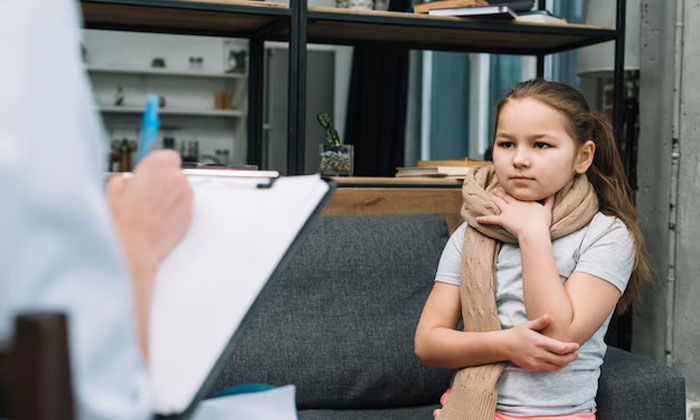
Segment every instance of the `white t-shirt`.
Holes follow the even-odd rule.
[[[591,412],[594,408],[600,369],[606,350],[604,339],[612,313],[612,311],[602,326],[579,350],[579,357],[560,371],[528,371],[508,362],[506,367],[498,382],[498,412],[516,416],[541,416],[562,415],[580,412]],[[552,242],[552,251],[562,283],[574,272],[588,273],[610,282],[623,293],[628,282],[634,262],[634,242],[623,222],[616,218],[598,213],[588,225],[579,230]],[[496,301],[501,327],[507,329],[527,322],[522,287],[522,270],[520,250],[518,244],[503,244],[498,257],[496,273]],[[440,260],[435,280],[460,286],[461,257],[467,224],[462,224],[453,234],[446,245]]]
[[[37,310],[55,310],[67,312],[69,319],[69,340],[76,410],[79,419],[145,419],[151,416],[152,392],[137,342],[133,312],[131,285],[104,196],[105,139],[80,59],[78,5],[75,0],[1,0],[0,5],[0,56],[2,60],[0,83],[0,247],[0,339],[5,341],[13,332],[13,318],[19,312]]]

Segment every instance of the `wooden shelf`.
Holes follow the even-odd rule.
[[[288,26],[291,14],[285,3],[241,0],[80,0],[85,28],[90,29],[104,29],[181,34],[204,35],[245,38],[265,34],[281,26]]]
[[[180,108],[162,108],[158,111],[160,115],[183,115],[213,117],[222,117],[237,118],[245,116],[244,112],[237,110],[202,109]],[[129,106],[100,106],[99,111],[103,113],[141,114],[142,114],[144,110],[143,107]]]
[[[445,217],[450,233],[454,232],[463,222],[460,212],[463,200],[460,188],[437,188],[425,186],[418,188],[395,188],[391,187],[377,188],[368,187],[356,188],[338,188],[324,210],[322,215],[392,215],[440,213]]]
[[[331,177],[338,185],[339,188],[346,187],[412,187],[433,187],[442,188],[446,187],[453,188],[460,188],[464,179],[441,177],[429,177],[417,176],[415,177]]]
[[[176,70],[152,68],[135,69],[133,68],[97,67],[87,66],[86,71],[93,73],[103,73],[124,74],[149,75],[183,77],[217,78],[232,79],[245,79],[246,75],[242,73],[229,73],[191,70]]]
[[[446,50],[516,54],[549,54],[615,39],[616,34],[613,29],[588,25],[521,23],[467,18],[431,16],[423,14],[314,7],[309,7],[307,15],[307,39],[308,43],[355,45],[388,46],[416,49]],[[240,37],[263,36],[266,40],[289,41],[290,10],[282,3],[235,0],[81,0],[86,28],[142,31]]]
[[[310,7],[308,13],[308,42],[331,44],[371,45],[376,47],[378,43],[394,46],[398,44],[413,49],[450,50],[515,54],[548,54],[598,43],[615,38],[615,31],[609,28],[588,25],[572,24],[553,24],[517,23],[502,21],[452,17],[441,17],[410,13],[374,11],[362,11],[332,8]]]

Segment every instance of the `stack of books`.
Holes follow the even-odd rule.
[[[545,10],[528,11],[534,3],[530,0],[503,1],[495,0],[438,0],[414,5],[414,13],[419,13],[437,16],[451,16],[470,17],[474,18],[507,20],[519,22],[553,24],[567,24],[566,20],[552,15]]]
[[[464,178],[469,170],[474,166],[487,165],[491,163],[487,161],[477,161],[466,158],[442,160],[419,161],[415,167],[398,167],[395,177],[427,177],[458,178]]]

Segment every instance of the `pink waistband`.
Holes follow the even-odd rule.
[[[495,415],[494,420],[595,420],[595,409],[593,413],[578,413],[566,415],[548,416],[537,416],[519,417],[502,414],[497,412]]]

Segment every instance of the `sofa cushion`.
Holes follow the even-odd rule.
[[[685,384],[682,375],[676,371],[644,356],[627,352],[613,347],[608,347],[601,372],[596,400],[598,411],[596,417],[600,420],[627,420],[650,419],[679,420],[685,419]]]
[[[347,409],[343,410],[333,409],[305,410],[298,411],[299,420],[428,420],[432,419],[432,412],[440,405],[430,405],[426,406],[406,407],[377,409]]]
[[[452,374],[451,370],[423,367],[414,355],[413,338],[421,310],[431,289],[440,255],[448,237],[448,231],[442,215],[407,215],[403,216],[327,216],[321,218],[275,284],[220,375],[216,388],[220,390],[240,383],[296,384],[298,408],[347,408],[401,406],[435,404],[448,385]]]

